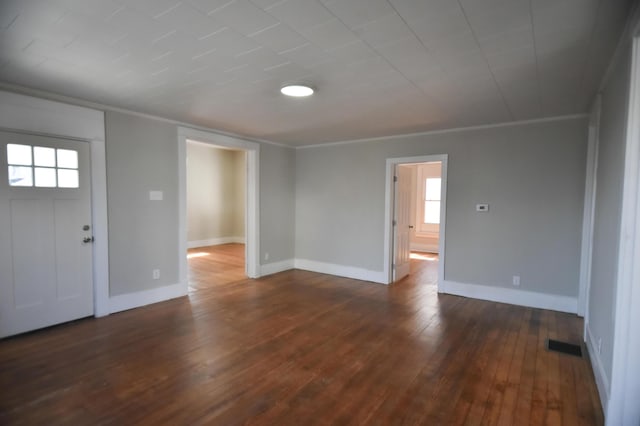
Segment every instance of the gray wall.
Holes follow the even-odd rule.
[[[295,186],[295,150],[267,144],[261,146],[260,157],[260,261],[261,265],[287,260],[294,258]],[[265,253],[269,253],[269,260],[265,259]]]
[[[107,185],[108,189],[110,296],[120,295],[178,283],[178,159],[177,126],[170,123],[117,112],[106,112]],[[295,157],[294,150],[262,143],[260,150],[259,170],[260,176],[260,248],[262,265],[293,258],[294,248],[294,197]],[[164,201],[149,201],[149,190],[163,190]],[[158,268],[161,272],[161,280],[152,280],[152,270]],[[267,251],[271,258],[265,262],[264,255]]]
[[[375,271],[383,270],[385,171],[385,158],[439,154],[449,154],[446,230],[446,261],[445,280],[511,288],[512,275],[521,275],[521,290],[577,297],[587,133],[587,119],[568,120],[423,135],[296,150],[296,258],[357,267]],[[475,213],[475,203],[490,203],[490,213]]]
[[[602,338],[602,350],[600,357],[609,381],[611,377],[613,357],[613,344],[615,301],[621,213],[627,118],[627,107],[630,78],[630,44],[623,48],[624,54],[619,59],[602,93],[602,103],[599,136],[598,164],[597,168],[593,244],[593,253],[589,304],[588,308],[589,328],[596,342]]]
[[[187,238],[189,242],[227,237],[244,237],[245,195],[245,181],[246,169],[244,152],[217,148],[207,144],[187,142],[187,219],[188,227]]]
[[[110,296],[118,295],[178,283],[178,194],[177,127],[171,124],[116,112],[106,112],[106,142],[109,242]],[[163,190],[163,201],[149,201],[149,190]],[[152,269],[161,269],[160,280],[152,280]]]

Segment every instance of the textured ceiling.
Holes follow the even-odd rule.
[[[318,143],[581,113],[586,112],[626,21],[633,0],[156,0],[0,0],[0,81],[28,87],[249,136],[297,146]],[[318,89],[316,96],[304,99],[285,98],[278,91],[285,82],[308,82]]]

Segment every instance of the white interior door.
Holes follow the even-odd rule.
[[[92,315],[93,311],[91,199],[90,176],[90,148],[88,143],[62,139],[6,132],[0,132],[0,164],[4,170],[0,176],[0,337],[16,334]]]
[[[411,170],[407,167],[396,165],[395,197],[394,216],[394,258],[393,281],[399,281],[410,273],[410,233],[412,225],[410,221],[411,215],[411,199],[412,187]]]

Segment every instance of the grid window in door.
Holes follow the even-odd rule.
[[[78,154],[76,150],[50,148],[50,147],[35,146],[20,144],[7,144],[8,181],[10,186],[25,187],[56,188],[79,188]]]

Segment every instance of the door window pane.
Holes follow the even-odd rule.
[[[79,178],[77,170],[72,170],[58,169],[58,187],[63,188],[79,188]]]
[[[7,144],[7,156],[8,164],[15,165],[32,165],[32,161],[31,146],[27,145],[11,144]]]
[[[32,169],[31,167],[17,166],[9,165],[8,170],[9,186],[24,186],[28,187],[33,186]]]
[[[34,171],[35,171],[35,187],[56,187],[56,168],[42,168],[36,167]]]
[[[59,149],[57,151],[57,166],[61,168],[76,169],[78,168],[78,156],[77,151],[73,150]]]
[[[56,157],[54,148],[40,147],[36,146],[34,149],[34,162],[35,166],[52,167],[56,167]],[[36,180],[37,183],[37,177]]]

